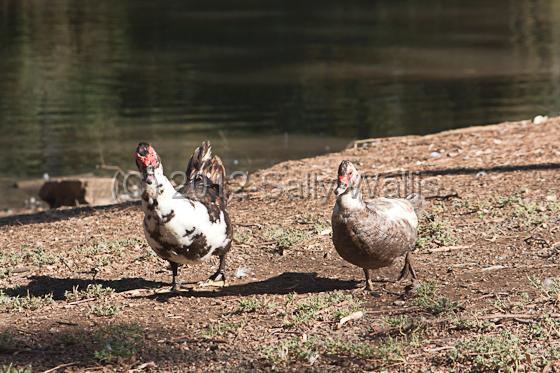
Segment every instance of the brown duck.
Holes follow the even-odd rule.
[[[423,202],[422,196],[416,194],[410,195],[406,199],[392,198],[378,198],[364,202],[360,189],[361,176],[353,164],[346,160],[341,162],[338,171],[337,187],[334,192],[337,197],[332,216],[333,243],[340,256],[347,261],[362,268],[365,274],[367,290],[373,290],[373,286],[370,276],[370,270],[390,266],[396,258],[405,255],[405,263],[398,280],[405,277],[410,273],[415,280],[417,276],[411,264],[410,252],[415,246],[417,236],[418,218],[417,214]]]

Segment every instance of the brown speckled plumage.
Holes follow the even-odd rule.
[[[401,273],[401,278],[409,272],[415,277],[416,275],[410,263],[408,253],[414,249],[417,237],[417,229],[418,223],[417,212],[420,208],[423,200],[419,195],[411,195],[407,199],[387,198],[378,198],[364,202],[359,190],[360,176],[353,164],[344,160],[339,168],[337,195],[337,201],[332,213],[333,245],[341,257],[350,263],[363,268],[366,275],[367,287],[372,288],[369,279],[369,270],[390,266],[395,259],[406,254],[406,260],[405,267]]]

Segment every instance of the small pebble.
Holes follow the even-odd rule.
[[[549,290],[555,287],[556,283],[555,280],[549,277],[548,277],[543,280],[542,285],[544,289]]]
[[[251,268],[247,267],[238,267],[235,272],[234,277],[239,278],[247,277],[248,276],[252,274],[254,274],[254,272]]]
[[[538,115],[534,117],[532,121],[533,124],[541,124],[547,121],[548,120],[548,116]]]

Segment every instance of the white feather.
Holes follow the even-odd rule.
[[[383,214],[387,219],[392,220],[398,220],[405,219],[410,223],[412,227],[417,228],[418,224],[418,219],[416,214],[413,208],[409,202],[402,199],[380,198],[379,199],[389,203],[390,207],[386,209],[378,209],[377,211]]]
[[[161,171],[156,174],[156,182],[146,187],[146,191],[151,198],[157,197],[158,204],[153,211],[148,209],[148,204],[143,202],[145,215],[156,214],[158,220],[162,220],[173,212],[174,216],[171,220],[160,227],[161,239],[171,245],[182,246],[190,246],[197,235],[202,234],[205,238],[210,251],[199,260],[205,260],[212,255],[215,250],[228,244],[230,240],[227,235],[227,227],[223,212],[216,221],[212,222],[205,206],[197,201],[190,201],[176,191]],[[150,237],[149,231],[156,229],[157,219],[146,220],[145,229],[145,235],[151,247],[157,252],[163,247]],[[173,261],[184,264],[193,262],[173,252],[168,253]],[[159,182],[161,186],[159,196],[156,186]],[[186,231],[192,232],[185,236]]]

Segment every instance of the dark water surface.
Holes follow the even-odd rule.
[[[92,172],[100,162],[133,169],[133,151],[138,140],[152,141],[161,154],[166,170],[184,169],[187,155],[202,139],[211,139],[229,171],[261,168],[283,160],[304,157],[342,149],[351,139],[406,134],[421,134],[469,125],[529,118],[537,114],[554,114],[560,110],[560,2],[552,0],[517,1],[401,0],[371,1],[162,1],[144,0],[95,1],[50,0],[46,1],[0,0],[0,145],[3,150],[0,165],[0,207],[21,205],[23,197],[8,187],[13,181],[24,178]]]

